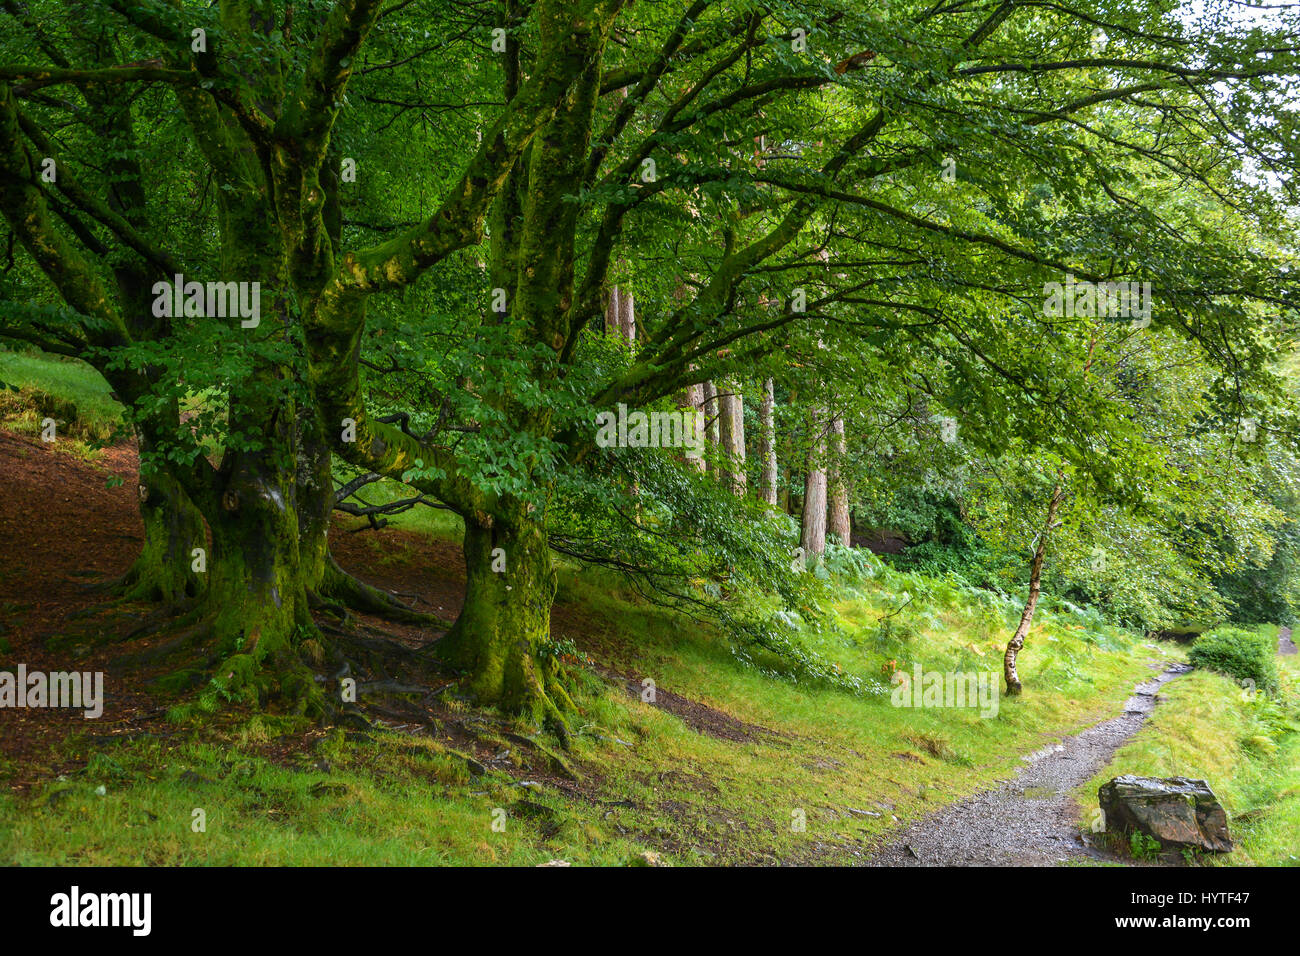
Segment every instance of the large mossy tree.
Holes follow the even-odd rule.
[[[568,699],[548,643],[556,524],[574,473],[622,450],[596,448],[594,414],[620,404],[649,408],[693,385],[745,373],[773,356],[853,355],[909,347],[947,366],[953,394],[991,446],[1001,423],[1016,420],[1019,440],[1096,475],[1098,486],[1129,496],[1140,460],[1122,466],[1098,451],[1124,422],[1113,403],[1078,382],[1088,328],[1045,318],[1041,292],[1048,281],[1149,281],[1156,297],[1152,334],[1184,339],[1231,384],[1265,382],[1274,345],[1252,302],[1274,310],[1289,299],[1273,254],[1252,239],[1278,230],[1284,213],[1259,168],[1287,175],[1295,166],[1294,127],[1277,121],[1298,68],[1294,31],[1191,23],[1163,3],[1072,5],[894,3],[875,11],[854,2],[636,4],[610,0],[510,0],[470,11],[452,2],[186,3],[114,0],[89,6],[100,22],[127,32],[118,66],[52,56],[0,68],[0,147],[20,174],[0,188],[6,220],[72,312],[8,309],[10,335],[91,359],[135,406],[157,413],[165,472],[203,515],[215,540],[205,617],[225,651],[282,673],[309,618],[310,595],[352,588],[327,555],[331,457],[414,486],[464,518],[468,592],[461,615],[433,652],[464,671],[479,700],[564,728]],[[158,395],[186,390],[124,380],[139,353],[170,373],[197,341],[196,322],[139,334],[75,231],[54,221],[33,135],[67,109],[50,91],[130,89],[165,83],[183,121],[181,162],[200,161],[218,193],[206,252],[215,278],[261,284],[263,324],[250,334],[228,328],[230,356],[202,376],[221,392],[223,455],[215,466]],[[431,402],[394,417],[373,410],[372,316],[419,306],[426,296],[454,300],[462,313],[436,329],[445,356],[415,356],[434,383]],[[615,354],[595,335],[611,284],[635,292],[639,336]],[[94,215],[96,230],[138,254],[142,277],[167,276],[150,230]],[[18,19],[57,52],[54,11]],[[360,171],[373,205],[358,215],[343,170]],[[408,110],[422,117],[394,141],[385,132]],[[165,189],[139,201],[155,210],[177,199]],[[420,215],[371,221],[418,204]],[[429,191],[419,204],[386,197]],[[1187,192],[1172,210],[1162,190]]]

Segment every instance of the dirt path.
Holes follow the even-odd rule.
[[[1157,703],[1156,692],[1163,685],[1191,668],[1177,663],[1153,679],[1138,685],[1121,715],[1022,759],[1029,764],[999,788],[985,791],[914,823],[892,844],[868,861],[872,866],[1049,866],[1080,858],[1107,858],[1087,845],[1080,836],[1076,808],[1070,792],[1094,776],[1109,763],[1117,749],[1137,732]]]
[[[1279,641],[1278,654],[1283,656],[1288,655],[1292,655],[1297,653],[1297,647],[1292,638],[1292,629],[1288,627],[1281,627],[1279,630]]]

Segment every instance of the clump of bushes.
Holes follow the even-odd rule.
[[[1250,681],[1256,689],[1272,693],[1278,690],[1278,677],[1273,640],[1265,635],[1236,628],[1224,627],[1201,635],[1193,643],[1189,652],[1189,660],[1195,667],[1215,671],[1241,681]]]

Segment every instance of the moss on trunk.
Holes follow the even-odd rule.
[[[332,565],[328,547],[329,524],[334,502],[334,490],[332,476],[332,453],[315,412],[300,410],[297,428],[295,495],[299,542],[299,558],[304,585],[308,591],[319,593],[327,581]]]
[[[204,519],[176,481],[163,472],[140,478],[140,513],[144,527],[144,542],[140,553],[125,574],[114,583],[113,588],[125,600],[140,600],[169,605],[179,605],[198,596],[205,586],[205,575],[194,570],[195,563],[194,548],[208,548]]]
[[[255,706],[276,698],[304,711],[319,712],[323,704],[312,675],[299,656],[300,643],[316,634],[308,608],[307,591],[299,558],[297,518],[293,503],[293,476],[246,461],[229,479],[211,520],[213,550],[203,607],[218,660],[212,687],[217,696]]]
[[[559,663],[550,651],[550,613],[557,582],[543,528],[529,520],[513,522],[489,519],[485,521],[467,520],[464,545],[467,574],[466,601],[450,633],[433,647],[438,658],[469,673],[468,687],[478,701],[544,725],[567,742],[567,725],[563,714],[574,706],[561,682]]]

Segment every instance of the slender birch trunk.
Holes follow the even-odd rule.
[[[686,459],[698,472],[703,473],[707,470],[701,448],[704,437],[704,390],[702,385],[697,384],[686,387],[678,404],[686,415],[693,416],[690,420],[693,424],[689,426],[693,428],[690,434],[697,437],[701,444],[700,448],[686,448]]]
[[[777,479],[778,472],[777,465],[774,413],[774,381],[769,377],[764,383],[763,399],[760,408],[760,442],[759,446],[760,466],[759,498],[770,506],[776,506],[778,490]]]
[[[829,478],[829,533],[835,536],[843,546],[851,546],[851,522],[849,489],[844,475],[846,462],[847,446],[845,434],[845,423],[842,415],[837,415],[832,423],[833,451],[831,470]]]
[[[1007,695],[1016,695],[1022,692],[1022,686],[1017,669],[1017,659],[1027,637],[1041,592],[1041,575],[1050,533],[1057,527],[1056,516],[1064,496],[1064,485],[1059,474],[1049,504],[1043,528],[1039,536],[1031,564],[1030,584],[1027,600],[1018,626],[1007,646],[1004,658],[1004,673]]]

